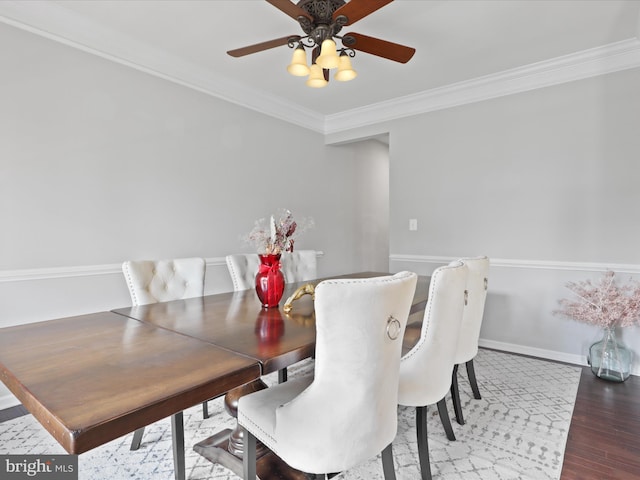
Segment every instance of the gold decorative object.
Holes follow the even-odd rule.
[[[298,288],[286,301],[283,308],[284,312],[288,313],[292,310],[293,306],[293,302],[298,299],[305,295],[312,295],[312,298],[315,299],[315,287],[313,284],[307,283]]]

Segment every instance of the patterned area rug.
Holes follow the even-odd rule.
[[[461,397],[466,424],[460,427],[455,421],[449,398],[447,402],[457,441],[447,441],[435,406],[429,408],[428,430],[433,479],[454,480],[559,479],[565,446],[580,376],[580,368],[488,350],[481,349],[474,362],[482,400],[473,400],[463,367],[459,376]],[[135,452],[129,450],[132,435],[127,435],[79,456],[79,479],[84,480],[173,480],[173,468],[170,425],[167,419],[147,427],[141,448]],[[210,463],[188,447],[224,428],[233,428],[234,422],[224,410],[221,398],[210,402],[211,417],[203,421],[201,404],[184,412],[187,476],[191,480],[238,480],[237,476],[225,468]],[[0,424],[0,454],[62,454],[66,453],[30,414]],[[399,407],[399,429],[393,448],[397,480],[415,480],[420,478],[415,429],[415,409]],[[381,460],[377,458],[335,477],[353,480],[383,479]],[[311,362],[302,362],[289,370],[292,377],[313,369]],[[269,384],[275,383],[276,378],[273,373],[264,380]]]

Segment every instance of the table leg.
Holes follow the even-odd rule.
[[[242,478],[243,472],[244,436],[242,427],[236,424],[235,430],[226,429],[198,443],[193,447],[195,451],[213,463],[217,463],[227,468]],[[287,464],[274,454],[260,442],[256,441],[256,469],[259,480],[306,480],[310,478],[307,474],[291,468]],[[225,408],[232,417],[237,418],[237,407],[239,398],[247,394],[267,388],[266,384],[261,380],[256,380],[231,391],[225,396]]]
[[[185,449],[184,434],[183,411],[175,414],[171,416],[172,439],[174,466],[174,470],[175,480],[185,480],[186,476],[185,469]]]

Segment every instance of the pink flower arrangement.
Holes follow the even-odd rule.
[[[313,227],[313,219],[303,219],[300,225],[294,220],[292,213],[288,210],[282,210],[277,218],[272,215],[269,220],[262,218],[256,221],[254,227],[246,237],[246,241],[253,244],[256,248],[259,254],[280,254],[287,251],[293,251],[295,239],[307,229]]]
[[[561,308],[554,311],[554,314],[560,314],[575,320],[607,328],[632,326],[640,321],[640,283],[632,280],[624,285],[618,285],[614,279],[615,273],[611,271],[606,271],[597,283],[593,283],[589,280],[577,282],[567,282],[566,287],[574,293],[576,298],[558,300]]]

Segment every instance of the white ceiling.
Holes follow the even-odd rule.
[[[0,20],[74,46],[201,89],[236,102],[250,104],[257,98],[276,102],[318,119],[464,82],[631,39],[637,44],[640,28],[640,0],[397,0],[343,30],[361,33],[417,48],[416,55],[405,65],[360,52],[352,59],[359,76],[351,82],[332,82],[323,90],[305,87],[303,78],[292,77],[285,71],[292,51],[285,45],[238,59],[226,55],[227,50],[302,32],[297,22],[263,0],[69,0],[23,1],[0,0]]]

